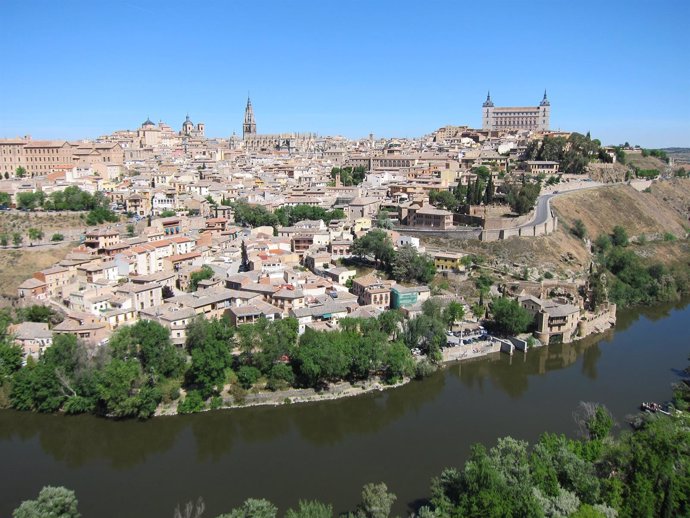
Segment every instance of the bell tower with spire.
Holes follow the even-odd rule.
[[[547,93],[545,89],[543,98],[539,105],[538,128],[539,131],[548,131],[550,124],[550,103],[547,97]]]
[[[487,96],[486,100],[483,104],[482,115],[482,130],[491,130],[492,126],[491,122],[494,109],[494,104],[491,99],[490,92],[487,92]]]
[[[243,139],[251,135],[256,135],[256,125],[252,106],[251,101],[249,96],[248,96],[244,119],[243,128]]]

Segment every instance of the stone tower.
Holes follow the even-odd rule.
[[[550,103],[547,97],[547,93],[545,89],[543,98],[539,105],[538,130],[543,131],[549,130],[550,124]]]
[[[487,96],[486,100],[483,104],[482,117],[482,130],[488,130],[492,128],[491,122],[494,109],[494,104],[490,97],[490,92],[487,92]]]
[[[247,136],[256,135],[256,125],[254,117],[253,110],[250,98],[248,97],[245,113],[244,121],[243,126],[243,138],[246,138]]]

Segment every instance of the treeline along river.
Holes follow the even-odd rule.
[[[513,356],[499,355],[472,362],[452,365],[427,379],[389,390],[345,399],[304,404],[224,410],[194,415],[156,418],[143,422],[129,421],[117,422],[91,416],[68,416],[0,411],[0,516],[7,516],[23,500],[35,497],[44,485],[61,485],[76,490],[83,517],[171,517],[177,504],[203,496],[209,518],[240,505],[248,496],[269,498],[283,511],[303,497],[333,503],[337,513],[355,507],[364,483],[385,481],[398,498],[393,512],[405,516],[416,500],[429,495],[429,480],[447,466],[461,466],[475,441],[492,445],[498,437],[509,436],[535,441],[544,430],[575,435],[572,413],[580,401],[596,401],[608,406],[621,427],[626,427],[625,416],[636,412],[641,401],[668,399],[690,352],[690,306],[686,303],[620,313],[616,330],[569,345],[556,345]]]

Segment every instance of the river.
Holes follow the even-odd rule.
[[[281,514],[301,498],[314,498],[333,503],[336,512],[350,509],[357,503],[362,484],[382,480],[399,496],[393,511],[404,517],[417,498],[428,496],[429,480],[447,466],[461,466],[474,442],[492,445],[498,437],[508,435],[533,441],[545,430],[575,435],[572,413],[580,401],[599,401],[609,408],[622,428],[626,428],[625,416],[634,413],[642,400],[668,400],[671,383],[677,380],[690,352],[690,307],[687,303],[619,313],[617,330],[570,345],[558,345],[509,356],[501,355],[447,367],[429,378],[396,389],[339,400],[275,407],[260,407],[210,412],[198,415],[155,418],[145,422],[115,422],[89,416],[72,417],[0,411],[0,516],[6,517],[23,499],[34,498],[44,485],[62,485],[76,490],[83,517],[172,517],[176,505],[202,496],[207,504],[204,518],[212,518],[251,497],[266,497],[279,506]]]

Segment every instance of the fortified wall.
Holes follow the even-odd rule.
[[[602,332],[615,326],[616,320],[616,304],[609,303],[594,313],[587,313],[583,316],[581,318],[578,324],[578,336],[583,337]]]

